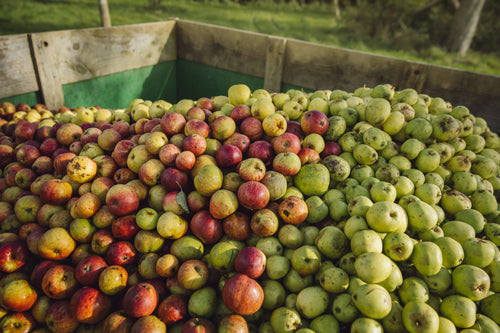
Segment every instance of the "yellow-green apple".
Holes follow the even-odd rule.
[[[37,247],[38,253],[42,258],[49,259],[58,260],[62,260],[70,256],[76,246],[76,242],[71,236],[68,230],[64,228],[60,227],[55,227],[49,229],[42,234],[39,240]]]
[[[109,265],[111,266],[102,267],[98,276],[97,277],[97,284],[91,284],[94,286],[98,286],[100,291],[107,295],[113,296],[117,294],[126,288],[129,276],[128,272],[123,266],[117,265]]]

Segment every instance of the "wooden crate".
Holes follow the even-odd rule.
[[[391,83],[398,89],[413,88],[422,93],[443,98],[455,105],[465,105],[476,115],[486,119],[492,130],[500,132],[500,77],[383,56],[285,38],[176,19],[160,22],[103,28],[58,31],[0,37],[0,101],[7,100],[44,103],[53,110],[65,105],[70,106],[102,104],[107,107],[123,107],[134,98],[156,99],[163,98],[173,102],[182,98],[195,98],[227,93],[227,88],[234,83],[247,83],[252,89],[263,88],[273,91],[282,91],[294,87],[308,90],[325,89],[340,89],[351,91],[361,86],[374,86],[381,83]]]

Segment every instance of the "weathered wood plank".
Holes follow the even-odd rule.
[[[57,47],[55,53],[62,84],[71,83],[111,74],[148,66],[176,59],[176,44],[174,32],[175,20],[162,22],[101,28],[97,28],[48,32],[54,41],[53,45]]]
[[[30,36],[33,53],[33,59],[38,77],[41,92],[44,104],[50,109],[58,109],[64,105],[64,95],[61,82],[61,76],[56,61],[56,53],[57,45],[54,44],[53,34],[47,34],[33,34]]]
[[[0,36],[0,98],[5,98],[31,92],[38,91],[38,85],[34,68],[31,58],[31,53],[28,40],[28,36],[24,33],[19,35]]]
[[[264,82],[264,89],[274,92],[278,92],[281,90],[281,86],[283,71],[284,56],[285,56],[286,39],[284,38],[269,36],[268,39],[268,47],[266,57],[265,73]]]
[[[176,29],[177,31],[177,38],[178,58],[203,64],[218,68],[263,78],[265,76],[266,56],[268,45],[268,35],[250,32],[207,24],[182,20],[178,20]]]

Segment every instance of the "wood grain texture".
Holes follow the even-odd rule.
[[[18,35],[0,36],[0,98],[5,98],[31,92],[38,90],[38,84],[31,56],[30,48],[28,40],[28,35],[24,34]]]
[[[263,78],[265,74],[266,57],[268,45],[268,37],[267,35],[212,25],[182,20],[177,20],[177,38],[178,58],[211,66],[244,74]]]
[[[61,82],[61,76],[57,64],[53,36],[55,35],[51,33],[46,33],[42,34],[34,34],[29,36],[32,44],[33,55],[33,59],[39,82],[40,90],[44,104],[50,109],[58,109],[64,105],[64,95]]]
[[[62,84],[71,83],[142,67],[153,65],[176,59],[176,44],[173,32],[175,21],[162,22],[101,28],[59,31],[50,32],[56,57],[55,61],[58,67]]]
[[[283,73],[283,68],[285,53],[286,43],[286,39],[284,38],[269,36],[268,39],[268,45],[266,57],[266,62],[264,82],[264,89],[273,92],[279,92],[281,89],[281,85]]]

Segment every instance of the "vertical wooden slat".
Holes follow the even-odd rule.
[[[280,37],[268,36],[268,45],[266,55],[265,75],[264,80],[264,89],[274,92],[279,92],[281,88],[281,85],[283,73],[283,67],[285,55],[286,45],[286,39]]]
[[[55,51],[55,44],[50,33],[42,33],[38,34],[31,34],[30,39],[33,55],[35,70],[38,75],[39,85],[44,104],[50,109],[58,109],[64,105],[64,96],[60,77],[57,64],[57,59]]]

